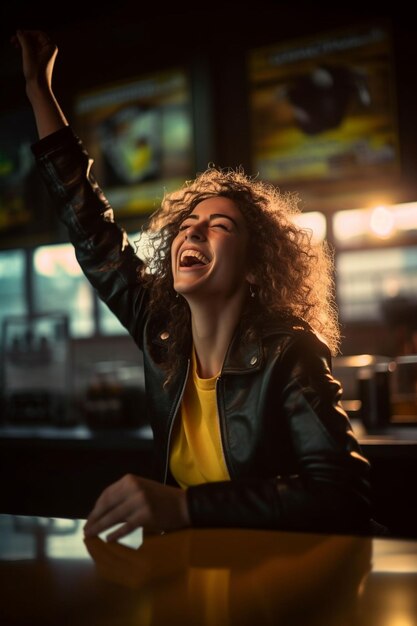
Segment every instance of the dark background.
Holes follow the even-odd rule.
[[[199,85],[196,91],[200,98],[196,103],[196,170],[206,167],[209,160],[224,167],[242,164],[249,172],[251,167],[250,148],[247,131],[249,122],[246,86],[246,52],[253,48],[378,20],[386,20],[392,29],[394,49],[393,54],[400,133],[404,196],[400,201],[413,201],[417,196],[414,179],[416,165],[417,127],[414,114],[417,109],[415,22],[406,6],[396,2],[386,9],[379,3],[337,3],[327,6],[319,6],[315,3],[282,1],[248,3],[174,3],[166,7],[157,2],[135,2],[128,0],[102,6],[78,0],[54,5],[10,0],[2,4],[1,17],[0,79],[2,84],[1,110],[6,110],[26,103],[18,53],[8,41],[17,28],[46,29],[60,47],[55,73],[54,89],[70,121],[74,96],[78,91],[98,85],[180,65],[190,69]]]

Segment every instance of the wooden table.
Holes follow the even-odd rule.
[[[0,515],[0,623],[4,626],[67,626],[296,626],[358,626],[415,625],[417,617],[417,541],[236,529],[193,529],[158,535],[144,535],[134,546],[106,542],[99,538],[83,541],[82,520],[9,515]]]

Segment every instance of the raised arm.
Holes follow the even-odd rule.
[[[52,82],[53,70],[58,51],[57,47],[44,31],[18,30],[13,38],[14,46],[21,48],[23,72],[26,83],[26,92],[33,109],[40,140],[41,139],[68,125],[67,121],[56,99],[52,89]]]

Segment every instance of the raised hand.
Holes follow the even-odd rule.
[[[18,30],[11,40],[14,46],[21,49],[23,73],[26,81],[26,93],[31,103],[36,121],[39,137],[42,138],[68,125],[67,121],[52,91],[52,75],[58,48],[44,31],[32,30]]]
[[[53,68],[58,51],[57,45],[52,42],[47,33],[40,31],[18,30],[12,40],[15,46],[20,48],[22,52],[22,64],[23,72],[27,85],[35,83],[39,86],[51,88]]]

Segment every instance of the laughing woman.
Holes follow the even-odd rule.
[[[155,248],[148,262],[139,259],[124,232],[113,220],[113,211],[93,176],[89,154],[69,125],[52,92],[52,74],[57,48],[42,31],[18,31],[14,40],[22,52],[26,91],[35,115],[40,140],[32,148],[40,171],[68,232],[83,271],[103,301],[119,319],[143,353],[149,418],[153,430],[156,467],[155,481],[129,474],[105,489],[95,503],[84,529],[88,537],[122,524],[108,539],[117,539],[140,526],[150,530],[166,531],[187,527],[244,527],[326,532],[367,533],[370,515],[369,469],[341,404],[341,386],[331,373],[331,356],[337,352],[339,337],[337,318],[332,300],[332,262],[325,245],[314,246],[309,233],[294,225],[297,209],[292,198],[280,194],[273,186],[245,175],[243,171],[210,168],[175,192],[165,195],[160,208],[151,216],[146,231]]]

